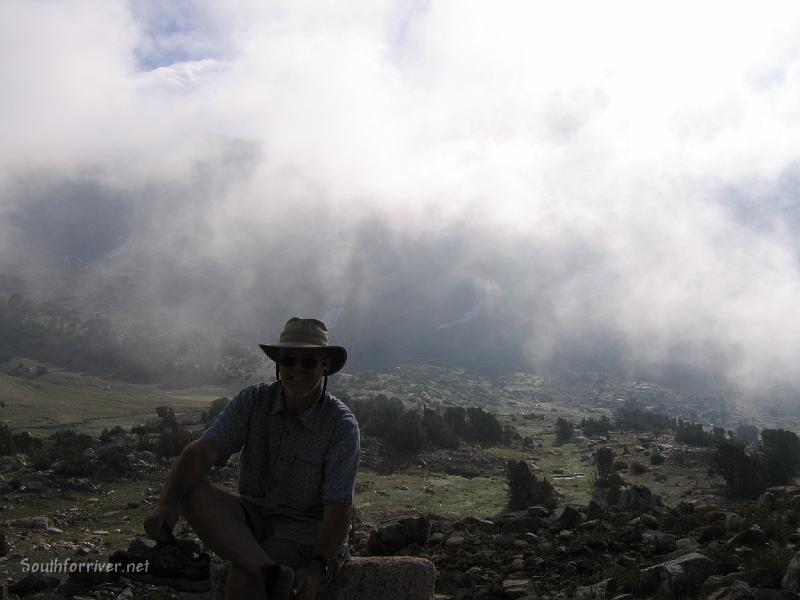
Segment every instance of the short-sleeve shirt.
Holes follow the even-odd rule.
[[[270,520],[274,536],[312,546],[316,544],[325,504],[352,504],[360,454],[360,439],[357,421],[347,406],[329,393],[294,418],[287,412],[281,382],[260,382],[239,392],[200,438],[216,448],[219,464],[224,464],[232,454],[241,450],[239,489],[241,497],[257,505]],[[339,553],[347,555],[346,539]]]

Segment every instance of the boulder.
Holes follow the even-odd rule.
[[[781,583],[783,589],[800,594],[800,552],[797,552],[791,560],[783,577]]]
[[[382,556],[389,555],[412,544],[425,545],[430,537],[431,526],[429,521],[425,516],[404,518],[380,528],[371,534],[367,544],[368,551],[374,555]]]
[[[405,557],[355,557],[344,563],[336,580],[330,587],[319,593],[317,600],[432,600],[434,596],[434,587],[436,570],[432,562],[421,558]],[[228,563],[223,563],[212,567],[211,584],[208,600],[224,600],[224,590]]]
[[[624,490],[618,502],[618,506],[626,510],[645,511],[657,507],[659,503],[655,496],[648,487],[640,485],[632,485]]]
[[[679,558],[655,565],[640,571],[640,590],[645,593],[659,593],[671,597],[693,592],[699,588],[706,578],[714,573],[715,565],[709,558],[697,552],[693,552]]]

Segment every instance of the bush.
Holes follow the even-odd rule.
[[[43,471],[51,468],[53,463],[53,457],[50,450],[46,447],[32,447],[28,454],[33,463],[34,467],[37,471]]]
[[[123,427],[119,426],[115,426],[110,429],[104,428],[99,437],[100,442],[104,444],[112,441],[114,437],[124,435],[125,431]]]
[[[101,462],[115,475],[121,476],[127,473],[130,469],[130,464],[127,458],[129,450],[121,446],[113,446],[102,451],[99,457]]]
[[[595,453],[595,461],[597,472],[597,481],[598,485],[604,485],[608,480],[611,474],[614,460],[614,454],[612,448],[604,447],[598,449]]]
[[[646,471],[646,467],[640,463],[636,462],[631,464],[631,470],[634,474],[639,475],[643,475]]]
[[[665,460],[664,456],[659,453],[658,451],[654,451],[650,456],[650,463],[653,465],[659,465],[664,464]]]
[[[800,463],[800,440],[794,432],[778,429],[764,429],[761,433],[762,445],[766,456],[771,464],[771,468],[774,472],[773,478],[787,481],[797,474]]]
[[[508,460],[507,465],[508,499],[507,504],[508,509],[513,511],[521,510],[533,505],[542,505],[552,508],[555,504],[553,487],[547,479],[538,480],[532,472],[525,461]]]
[[[208,411],[203,411],[202,416],[202,420],[208,427],[215,421],[217,417],[224,409],[230,401],[227,397],[220,397],[213,401]]]
[[[464,437],[483,443],[490,444],[499,442],[502,436],[502,427],[499,421],[495,415],[479,407],[470,407],[466,410],[467,418],[467,427],[464,433]]]
[[[159,457],[171,457],[178,456],[188,444],[198,438],[199,435],[183,427],[175,427],[173,430],[162,432],[157,439],[154,450]]]
[[[580,427],[585,436],[603,435],[609,432],[612,428],[611,422],[608,417],[604,415],[599,420],[591,419],[581,419]]]
[[[15,454],[17,451],[16,445],[13,438],[13,435],[7,425],[5,424],[0,425],[0,455],[8,455]]]
[[[572,438],[574,431],[574,425],[570,422],[560,417],[557,420],[555,427],[555,440],[557,444],[563,444],[569,442]]]

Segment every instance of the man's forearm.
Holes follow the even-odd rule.
[[[167,476],[160,495],[159,503],[173,506],[178,504],[209,471],[215,460],[215,453],[208,443],[197,440],[187,446],[172,466]]]
[[[334,556],[348,534],[351,521],[352,511],[352,505],[348,504],[325,505],[322,522],[319,531],[318,540],[315,549],[315,554],[320,554],[326,558],[330,558]]]

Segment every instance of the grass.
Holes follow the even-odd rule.
[[[379,475],[368,469],[361,469],[358,475],[358,482],[364,489],[356,494],[355,505],[360,512],[363,520],[375,523],[387,520],[400,515],[435,514],[456,519],[466,516],[485,517],[503,511],[508,488],[503,477],[482,477],[468,478],[452,475],[446,475],[411,469],[387,475]],[[425,488],[431,489],[433,493],[425,492]],[[404,485],[408,490],[399,489]]]
[[[46,435],[60,428],[70,428],[97,435],[103,428],[119,425],[127,427],[142,423],[145,418],[154,415],[155,407],[168,404],[177,412],[198,412],[207,409],[213,399],[225,395],[230,396],[238,390],[209,387],[175,391],[163,390],[151,385],[139,385],[107,380],[98,377],[51,369],[48,373],[30,380],[0,373],[0,398],[6,405],[0,409],[0,419],[14,429],[25,429],[36,435]]]

